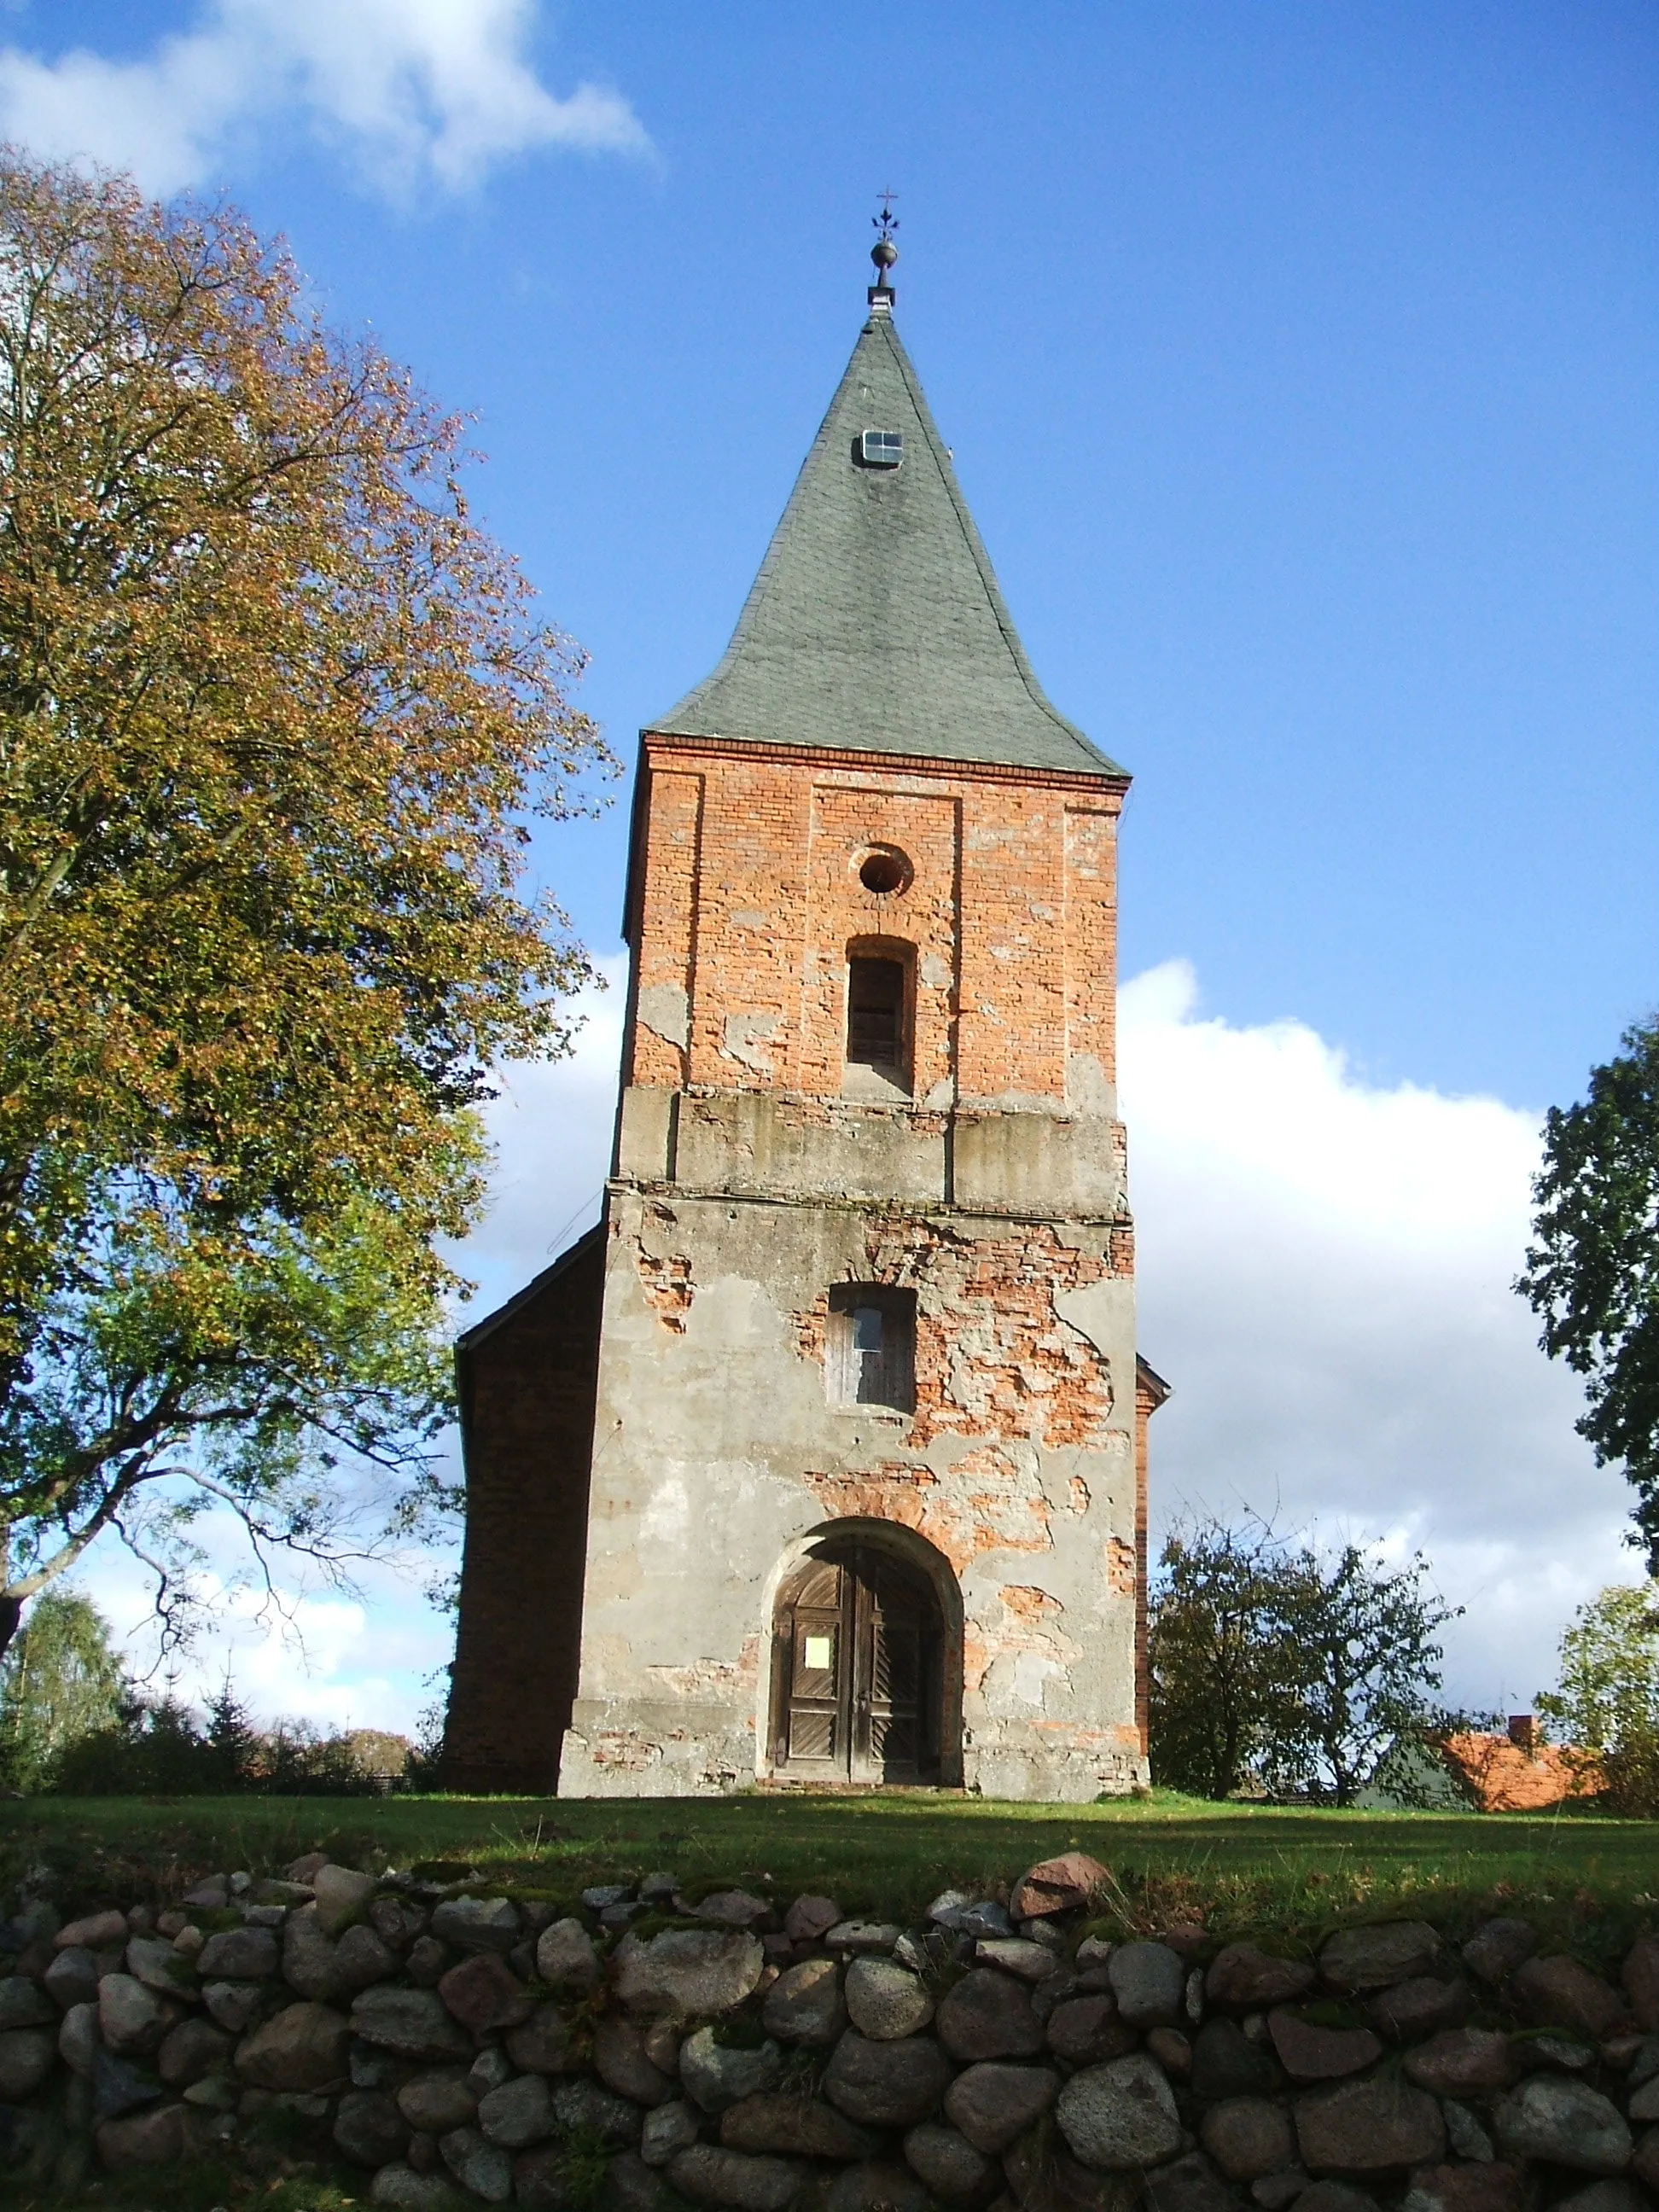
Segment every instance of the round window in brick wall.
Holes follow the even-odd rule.
[[[856,864],[860,881],[866,890],[879,896],[897,895],[908,889],[915,872],[908,857],[897,848],[883,844],[867,848]]]

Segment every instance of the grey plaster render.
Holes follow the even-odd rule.
[[[1080,1336],[1104,1354],[1115,1387],[1110,1415],[1087,1443],[1054,1448],[1010,1428],[990,1439],[995,1474],[987,1476],[985,1436],[939,1432],[913,1444],[907,1415],[829,1402],[823,1366],[801,1349],[800,1310],[819,1287],[869,1278],[871,1233],[886,1217],[857,1203],[758,1202],[736,1194],[659,1196],[619,1181],[608,1194],[608,1249],[580,1686],[562,1764],[561,1790],[570,1795],[698,1794],[742,1788],[766,1771],[771,1611],[781,1581],[817,1534],[860,1518],[848,1504],[880,1488],[879,1530],[926,1567],[957,1621],[961,1763],[947,1778],[1007,1797],[1085,1800],[1139,1779],[1145,1770],[1119,1749],[1070,1740],[1063,1723],[1082,1715],[1101,1730],[1133,1726],[1134,1603],[1103,1571],[1108,1547],[1133,1545],[1133,1298],[1127,1281],[1079,1295]],[[671,1329],[647,1296],[641,1259],[690,1261],[690,1303]],[[950,1386],[971,1430],[988,1416],[970,1327],[947,1315],[958,1345]],[[953,1210],[940,1231],[965,1242],[1008,1234],[1006,1218]],[[1109,1224],[1087,1220],[1060,1224],[1063,1239],[1097,1259],[1109,1249]],[[983,1672],[961,1686],[963,1646],[986,1653]],[[932,1291],[920,1273],[916,1295],[925,1314]]]

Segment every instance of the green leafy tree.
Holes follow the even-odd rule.
[[[1426,1588],[1427,1565],[1421,1557],[1390,1573],[1378,1554],[1348,1542],[1328,1554],[1312,1542],[1291,1542],[1255,1516],[1235,1528],[1212,1520],[1174,1532],[1165,1546],[1152,1601],[1150,1750],[1157,1779],[1210,1797],[1227,1797],[1248,1787],[1347,1805],[1402,1745],[1418,1741],[1449,1723],[1432,1698],[1439,1686],[1437,1630],[1454,1615]]]
[[[446,1304],[460,1287],[434,1249],[477,1217],[485,1158],[474,1115],[495,1064],[566,1048],[565,999],[589,971],[556,905],[521,891],[531,817],[582,811],[584,775],[610,759],[568,695],[580,656],[532,617],[528,586],[468,512],[459,429],[371,343],[342,338],[317,319],[297,269],[229,210],[149,204],[125,179],[45,167],[0,149],[0,1651],[28,1601],[106,1534],[123,1538],[153,1567],[167,1634],[180,1632],[192,1585],[192,1521],[215,1505],[238,1515],[266,1576],[284,1548],[325,1572],[453,1507],[429,1454],[451,1408]]]
[[[1280,1561],[1275,1632],[1283,1640],[1289,1662],[1291,1695],[1281,1708],[1279,1729],[1261,1765],[1263,1778],[1277,1794],[1304,1793],[1340,1806],[1350,1804],[1401,1747],[1420,1743],[1454,1724],[1437,1703],[1443,1650],[1437,1632],[1458,1612],[1442,1604],[1428,1585],[1428,1563],[1420,1554],[1391,1572],[1380,1553],[1347,1542],[1328,1553],[1309,1543],[1287,1551]]]
[[[91,1735],[117,1725],[131,1696],[122,1662],[112,1646],[108,1624],[84,1594],[62,1586],[45,1592],[30,1610],[27,1623],[0,1662],[0,1773],[10,1787],[31,1795],[46,1786],[65,1747]]]
[[[1285,1587],[1281,1547],[1269,1525],[1251,1516],[1236,1528],[1211,1519],[1173,1530],[1164,1547],[1152,1596],[1150,1632],[1150,1753],[1154,1779],[1166,1785],[1212,1798],[1226,1798],[1243,1787],[1285,1723],[1295,1672],[1280,1627]]]
[[[1558,1689],[1538,1695],[1537,1708],[1561,1742],[1588,1756],[1583,1779],[1603,1786],[1608,1802],[1617,1810],[1645,1819],[1659,1816],[1659,1595],[1650,1588],[1614,1584],[1578,1610],[1561,1639]]]
[[[1591,1071],[1588,1100],[1547,1113],[1543,1168],[1534,1182],[1534,1240],[1516,1286],[1543,1319],[1541,1347],[1585,1378],[1589,1407],[1577,1425],[1602,1464],[1622,1464],[1638,1497],[1632,1540],[1646,1547],[1650,1574],[1659,1575],[1659,1018],[1627,1030],[1622,1054]]]

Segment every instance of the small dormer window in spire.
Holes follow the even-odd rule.
[[[867,428],[862,433],[861,458],[866,465],[883,469],[897,469],[903,460],[903,436],[901,431]]]

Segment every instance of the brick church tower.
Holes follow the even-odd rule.
[[[1024,653],[894,321],[884,267],[861,333],[719,668],[642,738],[626,916],[632,966],[614,1164],[602,1224],[459,1346],[469,1513],[446,1764],[453,1785],[596,1796],[713,1794],[763,1784],[936,1784],[1008,1799],[1085,1801],[1146,1780],[1146,1424],[1165,1388],[1135,1353],[1133,1235],[1115,1090],[1115,829],[1129,778],[1048,704]]]

